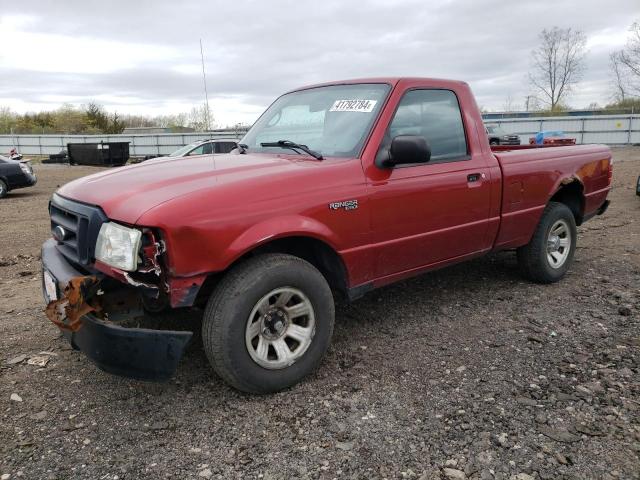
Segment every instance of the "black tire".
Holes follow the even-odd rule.
[[[231,269],[219,283],[210,297],[204,314],[202,332],[204,350],[213,368],[228,384],[244,392],[262,394],[280,391],[297,383],[317,368],[329,346],[333,330],[335,313],[332,293],[323,275],[312,265],[298,257],[282,254],[264,254],[249,259]],[[268,369],[258,364],[250,355],[244,338],[248,320],[254,308],[263,297],[274,290],[288,286],[297,289],[306,295],[312,306],[315,319],[315,332],[307,349],[293,364],[280,369]]]
[[[7,194],[8,192],[8,188],[7,183],[0,179],[0,198],[4,198]]]
[[[489,143],[491,144],[489,145],[499,145],[499,140],[495,139],[491,139]]]
[[[523,275],[534,282],[546,284],[556,282],[563,278],[572,263],[577,243],[577,232],[575,220],[572,212],[564,203],[550,202],[543,212],[539,223],[529,243],[517,250],[517,259]],[[547,242],[549,238],[551,228],[560,221],[564,221],[568,227],[570,234],[568,255],[562,264],[556,268],[552,266],[547,254]]]
[[[636,195],[640,196],[640,175],[637,180],[636,189]]]

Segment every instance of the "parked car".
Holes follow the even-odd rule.
[[[559,146],[566,145],[576,145],[576,139],[571,137],[566,136],[563,131],[542,131],[537,133],[535,137],[530,137],[529,142],[532,145],[555,145]]]
[[[151,311],[166,309],[159,322],[173,309],[197,306],[204,309],[202,335],[205,352],[215,371],[234,388],[253,393],[275,392],[295,384],[318,367],[330,343],[334,324],[334,292],[352,300],[384,285],[496,251],[515,249],[521,270],[528,279],[541,283],[557,282],[565,276],[576,251],[577,226],[606,210],[612,175],[610,149],[602,145],[538,148],[523,146],[510,151],[492,152],[474,99],[467,82],[414,78],[390,78],[336,82],[292,91],[278,98],[262,115],[231,154],[217,156],[215,164],[196,158],[160,159],[86,177],[66,184],[53,195],[50,205],[52,236],[42,247],[43,288],[48,318],[60,328],[67,339],[105,371],[136,378],[162,380],[172,376],[192,332],[139,328],[140,305]],[[583,260],[589,262],[588,251],[582,251]],[[381,325],[394,319],[379,318]]]
[[[0,155],[0,198],[5,197],[9,191],[21,188],[32,186],[36,184],[37,178],[29,161],[23,160],[14,160],[4,156]]]
[[[200,155],[223,154],[231,152],[233,149],[237,148],[237,141],[232,139],[213,139],[209,140],[203,140],[195,142],[180,148],[166,156],[169,157],[180,157]],[[153,158],[164,158],[162,157],[150,157]]]
[[[509,134],[496,125],[486,125],[486,130],[490,146],[491,145],[521,145],[520,136],[513,134]]]

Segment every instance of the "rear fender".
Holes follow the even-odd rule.
[[[581,225],[585,211],[585,197],[584,195],[585,187],[581,179],[576,173],[568,177],[564,177],[555,184],[547,203],[550,201],[556,201],[564,204],[571,209],[576,220],[577,225]]]
[[[582,180],[578,174],[573,174],[569,176],[559,177],[554,184],[549,195],[549,200],[559,192],[563,188],[571,184],[577,183],[580,187],[583,193],[584,191],[584,184]]]

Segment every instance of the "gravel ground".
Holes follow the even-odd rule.
[[[634,195],[634,182],[640,171],[640,148],[615,149],[613,204],[607,214],[579,227],[579,244],[575,263],[565,281],[549,286],[533,285],[519,278],[513,253],[501,253],[381,289],[352,304],[338,305],[334,343],[319,372],[289,391],[262,397],[241,394],[222,383],[210,370],[200,344],[192,345],[172,382],[161,384],[135,382],[105,374],[68,346],[44,316],[39,283],[39,245],[48,235],[46,202],[58,185],[96,170],[82,167],[36,166],[40,181],[35,188],[15,192],[0,202],[0,471],[1,479],[263,478],[268,479],[318,478],[515,479],[640,479],[640,199]]]

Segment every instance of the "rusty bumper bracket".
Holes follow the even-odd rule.
[[[174,374],[180,360],[193,334],[191,331],[176,331],[126,327],[98,318],[111,311],[107,281],[99,274],[86,276],[72,267],[58,251],[54,240],[49,240],[43,245],[42,252],[43,271],[49,272],[56,282],[58,289],[64,286],[64,292],[60,299],[49,303],[46,309],[47,317],[60,328],[63,335],[71,344],[73,348],[82,351],[101,369],[110,373],[143,380],[162,381],[169,379]],[[43,277],[43,296],[49,301],[45,286]],[[103,296],[101,289],[103,285],[106,291]]]
[[[61,329],[73,332],[78,331],[82,325],[81,317],[92,312],[101,312],[101,307],[97,295],[99,292],[100,280],[95,276],[78,276],[70,279],[64,289],[62,298],[50,302],[45,309],[45,313],[50,320]]]

